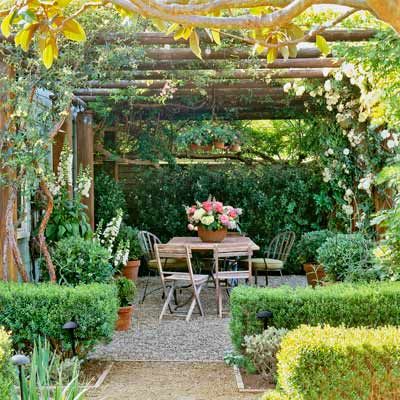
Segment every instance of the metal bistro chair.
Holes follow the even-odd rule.
[[[237,284],[239,279],[242,279],[250,283],[252,276],[252,256],[253,252],[250,246],[216,245],[214,249],[214,268],[213,277],[216,287],[218,314],[221,319],[223,313],[222,296],[222,282],[226,282],[227,287],[229,281]],[[223,270],[219,267],[232,268],[232,270]],[[239,262],[240,258],[244,257],[247,259]],[[240,270],[240,268],[245,264],[244,268]]]
[[[148,293],[148,287],[151,275],[157,275],[159,270],[158,267],[155,252],[155,244],[161,244],[160,239],[155,235],[150,232],[146,231],[139,231],[138,236],[138,240],[145,259],[146,265],[149,271],[146,282],[143,295],[140,303],[143,303],[146,297],[150,294],[162,289],[164,287],[161,286],[155,289]],[[171,273],[178,270],[186,270],[186,263],[182,260],[170,259],[168,260],[164,260],[164,268],[170,270],[170,274]]]
[[[253,267],[255,271],[255,283],[257,286],[258,271],[265,271],[266,277],[266,285],[268,285],[268,272],[279,272],[283,282],[283,276],[282,271],[292,248],[295,240],[295,233],[290,231],[286,231],[276,235],[270,243],[267,250],[264,254],[262,258],[253,258]]]
[[[193,292],[190,305],[187,313],[185,316],[187,321],[189,321],[196,305],[198,306],[201,316],[204,317],[204,312],[200,300],[200,293],[203,287],[208,282],[208,275],[194,274],[191,261],[192,255],[190,248],[184,245],[169,245],[155,244],[156,259],[166,299],[159,318],[160,322],[169,307],[171,314],[174,313],[180,315],[176,310],[180,307],[177,303],[174,309],[171,303],[174,294],[179,287],[179,283],[183,283],[181,287],[191,288]],[[188,272],[178,272],[172,273],[163,271],[163,260],[171,259],[169,258],[182,260],[186,262]]]

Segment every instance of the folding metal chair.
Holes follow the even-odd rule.
[[[214,252],[214,271],[213,276],[216,286],[217,304],[219,317],[222,318],[223,311],[222,300],[222,288],[221,284],[224,280],[228,285],[228,281],[235,281],[236,285],[240,279],[250,282],[252,277],[252,259],[251,259],[253,252],[250,246],[215,245]],[[229,268],[233,268],[233,270],[221,270],[222,265]],[[245,256],[247,260],[243,260],[242,264],[238,261]],[[243,269],[240,269],[243,264],[246,264]]]
[[[168,308],[171,313],[174,313],[180,315],[177,311],[180,305],[176,304],[174,308],[171,303],[175,292],[180,282],[186,289],[191,288],[193,292],[189,309],[186,315],[186,321],[189,321],[196,305],[200,311],[200,315],[204,318],[204,312],[200,300],[200,294],[203,287],[208,282],[208,275],[193,274],[192,261],[192,254],[190,249],[188,246],[180,245],[156,244],[155,247],[156,259],[166,299],[159,318],[161,321]],[[171,258],[186,261],[188,272],[176,272],[164,271],[163,268],[164,264],[163,260],[167,260]]]

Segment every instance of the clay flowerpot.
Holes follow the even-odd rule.
[[[227,229],[225,228],[215,231],[211,231],[204,228],[203,226],[199,226],[198,229],[198,235],[200,239],[204,242],[218,243],[223,241],[227,235]]]
[[[230,147],[230,151],[234,152],[238,152],[241,151],[241,145],[237,144],[232,144]]]
[[[195,143],[191,143],[190,146],[190,150],[193,151],[198,151],[202,149],[202,146],[198,145]]]
[[[215,149],[225,150],[225,146],[224,142],[219,141],[215,141],[214,140],[213,145]]]
[[[308,263],[303,265],[304,271],[306,272],[307,280],[308,284],[314,287],[318,284],[321,284],[321,282],[325,276],[325,272],[322,266],[316,264]]]
[[[133,281],[137,281],[140,264],[140,260],[129,260],[122,270],[122,275],[127,278],[132,280]]]
[[[133,311],[133,306],[127,306],[125,307],[120,307],[118,311],[118,318],[116,324],[116,330],[119,331],[127,331],[131,327]]]

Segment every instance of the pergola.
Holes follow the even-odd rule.
[[[172,37],[159,33],[141,32],[127,39],[118,35],[97,37],[94,42],[99,46],[121,42],[144,47],[144,59],[138,61],[134,69],[124,71],[124,78],[113,81],[88,81],[86,87],[75,90],[75,95],[88,104],[100,98],[104,99],[116,93],[121,89],[140,89],[142,98],[158,96],[166,84],[172,80],[180,81],[172,99],[162,104],[150,101],[138,101],[133,104],[133,112],[140,113],[141,118],[153,118],[156,114],[158,119],[192,119],[211,115],[219,118],[243,120],[301,118],[307,113],[303,103],[311,99],[306,95],[293,98],[284,93],[282,79],[323,79],[329,71],[339,67],[343,61],[330,55],[322,58],[321,53],[314,44],[316,38],[310,35],[308,42],[300,45],[296,58],[283,59],[282,54],[274,63],[268,64],[265,53],[252,55],[251,47],[244,46],[233,39],[232,48],[211,50],[211,40],[205,34],[201,39],[203,50],[203,60],[199,60],[187,46],[187,42],[183,40],[175,41]],[[324,32],[324,36],[328,42],[360,42],[368,40],[377,33],[372,29],[332,29]],[[196,99],[191,105],[189,99]]]

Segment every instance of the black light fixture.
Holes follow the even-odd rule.
[[[67,331],[69,333],[71,341],[72,349],[73,356],[76,356],[76,352],[75,335],[74,331],[78,328],[78,324],[74,321],[68,321],[63,325],[63,329]]]
[[[21,354],[17,354],[11,358],[12,363],[18,367],[19,380],[20,386],[20,394],[21,400],[24,400],[23,386],[23,382],[22,367],[25,365],[29,364],[30,362],[29,358],[26,356]]]
[[[272,318],[273,314],[271,311],[265,310],[267,311],[261,311],[256,314],[257,319],[258,319],[262,321],[264,326],[264,330],[266,330],[268,327],[269,320]]]

